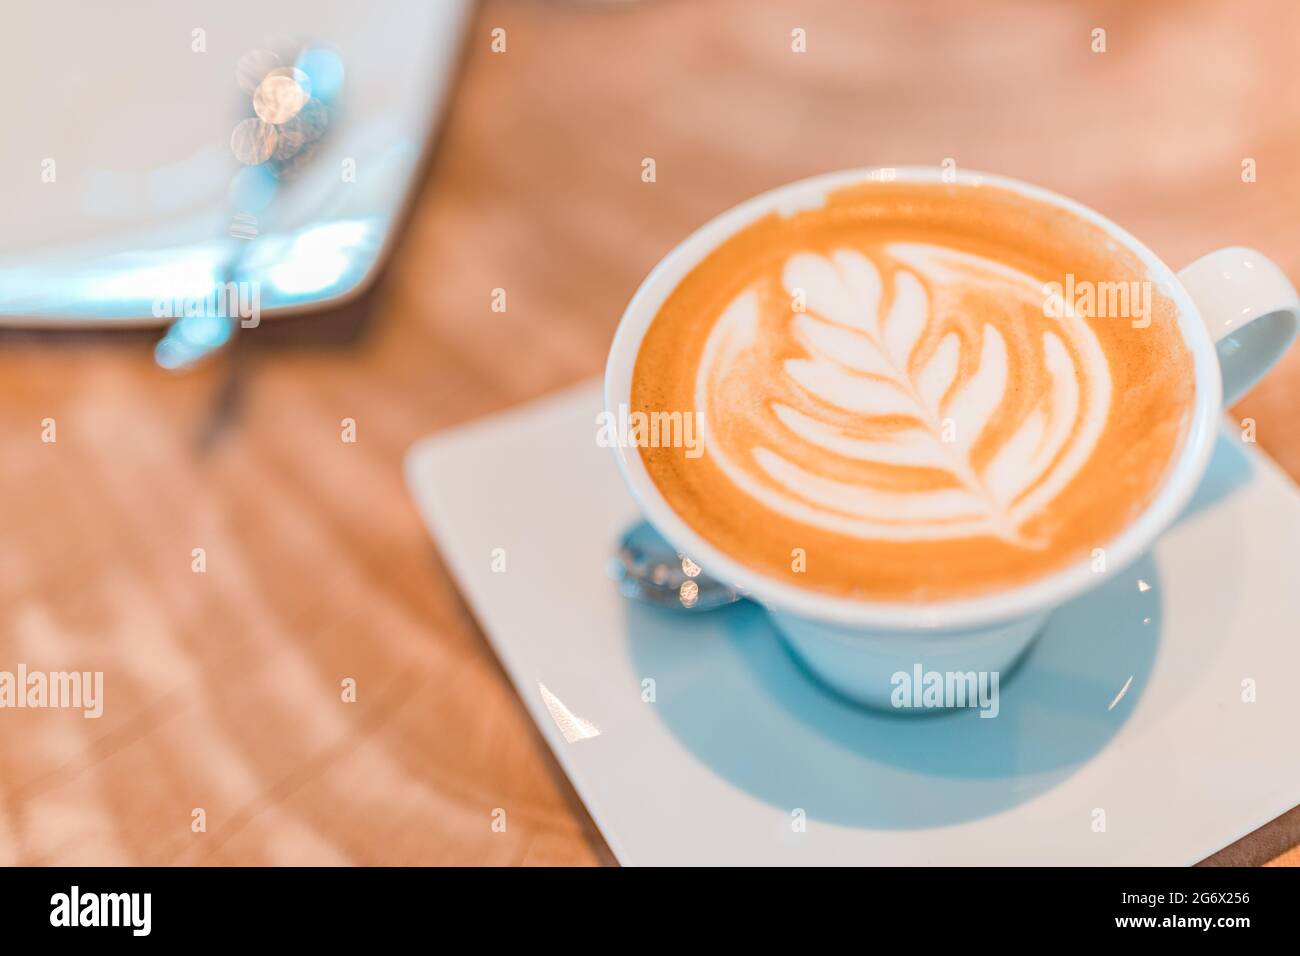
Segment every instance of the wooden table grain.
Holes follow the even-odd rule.
[[[402,481],[402,454],[415,439],[598,374],[620,311],[641,277],[680,237],[719,211],[774,184],[846,166],[943,162],[1006,173],[1070,194],[1125,224],[1175,266],[1226,243],[1254,245],[1300,278],[1300,73],[1293,68],[1300,9],[1292,0],[1162,3],[646,1],[629,4],[491,0],[477,11],[448,119],[389,269],[361,309],[247,333],[232,361],[195,375],[168,377],[150,363],[150,337],[8,333],[0,338],[0,666],[105,672],[105,714],[95,721],[69,711],[0,710],[0,864],[591,864],[613,859],[514,694],[426,536]],[[1300,477],[1300,349],[1234,412],[1256,419],[1259,445]],[[1300,864],[1298,811],[1216,855],[1212,862]],[[507,290],[507,311],[491,311],[493,289]],[[506,30],[506,52],[490,49],[496,27]],[[1094,29],[1105,29],[1106,52],[1092,52]],[[506,809],[506,832],[493,831],[494,809]],[[804,30],[806,53],[792,50],[793,30]],[[643,182],[643,160],[654,159],[655,182]],[[356,442],[343,441],[344,419],[355,421]],[[1243,182],[1244,161],[1253,159],[1257,181]],[[41,441],[51,418],[57,441]]]

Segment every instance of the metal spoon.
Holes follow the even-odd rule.
[[[696,611],[708,610],[731,604],[744,599],[744,595],[735,587],[723,583],[707,575],[688,557],[677,551],[647,523],[643,522],[626,530],[620,542],[617,554],[611,561],[610,574],[618,581],[620,592],[625,596],[651,605]]]
[[[265,132],[249,141],[232,136],[231,147],[242,166],[231,182],[227,245],[231,251],[219,281],[214,283],[214,305],[221,302],[222,291],[239,288],[247,281],[246,264],[257,242],[259,217],[268,218],[286,184],[296,178],[319,156],[319,141],[327,135],[332,103],[342,85],[342,62],[324,46],[309,44],[282,58],[275,50],[252,50],[240,58],[240,72],[247,61],[257,64],[244,90],[252,98],[241,100],[241,121],[235,128],[236,136],[247,123]],[[229,301],[214,313],[179,316],[155,347],[155,363],[169,371],[188,371],[230,348],[239,329],[256,327],[239,314],[224,314],[230,305]],[[267,96],[272,113],[282,110],[279,116],[257,112],[259,91],[271,76],[289,82],[300,95],[291,108],[274,96]],[[313,71],[329,80],[328,89],[313,87]],[[292,68],[276,66],[283,62],[295,64]]]

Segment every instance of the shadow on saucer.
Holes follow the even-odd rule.
[[[1163,594],[1155,561],[1149,554],[1095,590],[1058,610],[1014,673],[1001,675],[997,716],[985,719],[975,708],[932,715],[882,713],[859,708],[826,690],[799,667],[759,607],[748,603],[696,616],[628,604],[627,618],[631,663],[638,679],[655,679],[655,710],[669,729],[696,758],[740,789],[787,813],[802,808],[810,819],[883,830],[935,827],[994,815],[1031,800],[1075,772],[1106,745],[1134,712],[1149,678],[1162,635]],[[1251,462],[1221,437],[1208,478],[1180,521],[1211,505],[1250,477]],[[1079,806],[1080,826],[1087,826],[1090,806]]]

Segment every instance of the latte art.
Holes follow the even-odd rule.
[[[722,242],[679,282],[646,330],[634,365],[629,406],[635,414],[696,416],[703,454],[689,460],[678,448],[637,446],[649,476],[670,506],[713,546],[760,572],[804,588],[883,600],[930,600],[973,595],[1028,582],[1074,561],[1105,560],[1106,546],[1152,500],[1184,441],[1194,399],[1194,375],[1173,301],[1158,293],[1142,299],[1143,321],[1079,309],[1056,289],[1154,287],[1142,259],[1082,216],[993,186],[872,182],[832,192],[821,206],[768,214]]]
[[[706,448],[734,485],[778,513],[836,532],[863,538],[914,540],[992,535],[1022,547],[1041,548],[1045,542],[1021,531],[1026,522],[1069,482],[1091,455],[1110,411],[1111,382],[1105,354],[1086,322],[1070,313],[1060,320],[1026,321],[1025,316],[1042,310],[1042,281],[985,258],[923,243],[894,243],[869,253],[843,247],[826,256],[804,252],[789,257],[781,271],[786,303],[749,289],[729,304],[709,335],[697,378],[695,404],[707,420]]]

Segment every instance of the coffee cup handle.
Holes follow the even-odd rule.
[[[1283,355],[1295,339],[1300,322],[1300,298],[1289,280],[1277,265],[1257,251],[1238,246],[1220,249],[1204,255],[1181,270],[1177,275],[1195,303],[1215,342],[1222,372],[1224,406],[1230,405],[1248,391]]]

